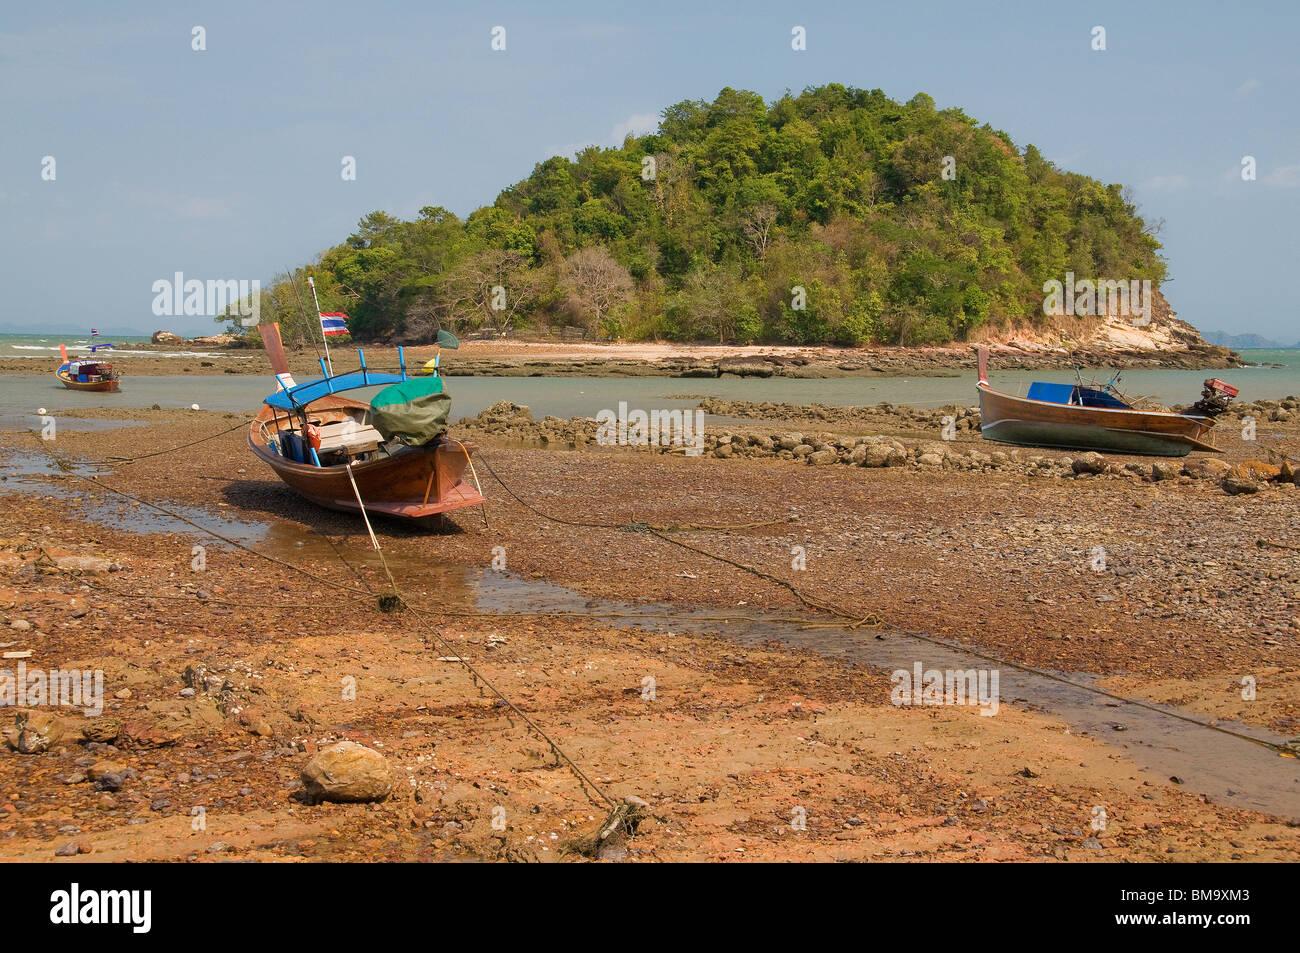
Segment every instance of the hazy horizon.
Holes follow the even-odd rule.
[[[1191,2],[1173,14],[1102,1],[1079,9],[1044,9],[1029,3],[989,5],[926,3],[873,11],[848,5],[755,3],[736,14],[681,3],[613,11],[597,3],[556,3],[541,10],[509,3],[469,12],[400,2],[364,8],[331,0],[318,4],[141,5],[122,12],[79,2],[9,9],[0,39],[0,96],[7,118],[7,147],[0,156],[0,257],[8,272],[0,330],[98,328],[107,333],[214,334],[213,319],[154,317],[152,283],[170,277],[269,279],[344,240],[362,215],[378,208],[409,219],[424,205],[443,205],[462,216],[491,201],[545,158],[652,129],[661,110],[684,99],[711,99],[725,86],[752,89],[767,98],[827,82],[877,89],[903,102],[920,90],[1040,150],[1064,169],[1131,186],[1146,219],[1166,221],[1160,236],[1171,273],[1163,288],[1178,316],[1205,332],[1254,333],[1283,342],[1300,341],[1298,315],[1278,308],[1277,276],[1289,274],[1292,225],[1300,208],[1300,129],[1294,49],[1300,11],[1279,3],[1231,8]],[[806,28],[807,50],[791,51],[791,28]],[[491,30],[506,27],[507,50],[491,50]],[[356,181],[340,177],[342,157],[356,157]],[[1243,182],[1240,162],[1253,155],[1258,177]],[[1090,48],[1095,25],[1106,27],[1106,50]],[[54,181],[41,178],[46,155],[57,163]],[[202,26],[206,50],[191,49],[196,26]]]

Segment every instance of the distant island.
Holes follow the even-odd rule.
[[[1220,331],[1201,331],[1202,337],[1208,343],[1236,350],[1247,349],[1293,349],[1300,348],[1300,342],[1292,344],[1283,344],[1260,335],[1251,333],[1241,334],[1231,334]]]
[[[282,275],[262,297],[262,319],[278,320],[291,344],[314,332],[301,307],[306,275],[314,276],[323,310],[347,312],[351,334],[359,340],[427,342],[440,326],[459,333],[566,327],[593,339],[786,344],[929,345],[1055,330],[1071,338],[1090,320],[1070,314],[1044,316],[1044,282],[1080,279],[1151,283],[1159,315],[1172,316],[1158,289],[1167,269],[1154,230],[1141,218],[1126,188],[1059,169],[1031,145],[1019,149],[1008,135],[919,93],[904,105],[881,93],[831,84],[767,102],[754,92],[724,88],[713,101],[685,101],[665,110],[656,133],[627,137],[619,148],[587,147],[574,158],[552,157],[463,220],[442,207],[426,206],[414,221],[402,221],[380,210],[365,215],[351,236],[296,272],[297,290]],[[1193,328],[1182,324],[1184,338],[1200,343]]]

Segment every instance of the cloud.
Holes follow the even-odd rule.
[[[1243,97],[1248,95],[1252,92],[1261,87],[1262,83],[1258,79],[1252,78],[1246,81],[1236,88],[1236,96]]]
[[[1147,180],[1143,184],[1143,188],[1165,191],[1172,191],[1185,189],[1190,187],[1192,183],[1189,176],[1179,173],[1168,175],[1160,175]]]
[[[620,146],[627,135],[642,136],[655,132],[658,128],[659,116],[650,113],[632,114],[624,121],[615,125],[612,136],[613,144]]]
[[[1300,187],[1300,163],[1284,166],[1280,166],[1270,171],[1262,180],[1267,185],[1284,188],[1295,188]]]
[[[603,140],[590,140],[578,143],[572,143],[547,150],[547,156],[558,156],[571,157],[583,149],[592,145],[620,148],[628,135],[639,136],[654,132],[658,129],[659,118],[656,114],[648,113],[631,114],[627,119],[615,124],[607,138]]]

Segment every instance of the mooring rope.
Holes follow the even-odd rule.
[[[524,721],[531,731],[546,742],[557,762],[563,761],[582,784],[594,791],[612,809],[616,802],[580,768],[576,762],[522,709],[498,689],[469,662],[460,655],[459,651],[425,615],[419,607],[407,599],[398,587],[376,538],[376,548],[394,596],[426,625],[441,645],[455,653],[452,657],[469,671],[474,687],[484,686]],[[306,569],[262,552],[216,532],[168,509],[108,485],[98,478],[76,472],[72,465],[44,446],[42,440],[41,448],[65,474],[90,483],[115,494],[162,512],[239,549],[324,583],[332,588],[340,588],[374,598],[373,590],[367,591],[333,582]],[[358,501],[365,511],[358,491]]]
[[[1269,749],[1284,757],[1295,758],[1297,752],[1288,746],[1257,738],[1150,703],[1120,695],[1097,687],[1078,683],[1063,676],[971,648],[961,643],[951,643],[916,631],[899,630],[904,635],[951,650],[960,650],[974,657],[1040,677],[1122,703],[1132,705]],[[615,524],[568,520],[548,514],[524,500],[505,482],[480,451],[480,456],[488,470],[509,495],[528,510],[546,520],[564,525],[591,528],[624,530],[632,528],[648,531],[656,537],[742,569],[785,586],[809,608],[834,614],[846,621],[857,619],[857,614],[803,596],[793,585],[756,569],[663,535],[663,531],[674,527],[654,527],[649,524]],[[68,463],[42,446],[45,451],[64,472],[131,500],[148,506],[249,553],[325,583],[330,586],[373,597],[373,593],[332,582],[309,571],[251,548],[158,505],[111,487],[96,478],[76,473]],[[557,745],[519,709],[477,673],[470,664],[457,655],[457,659],[525,720],[535,732],[550,744],[558,762],[562,755],[576,773],[611,806],[614,802],[601,789],[587,778],[569,757],[561,752]],[[381,561],[397,598],[425,621],[420,609],[402,596],[380,551]],[[827,625],[854,629],[862,626],[879,627],[882,622],[867,618],[855,625],[837,626],[834,622]],[[454,649],[442,636],[435,626],[430,626],[445,646]],[[743,527],[769,524],[736,524]],[[342,555],[331,542],[331,546],[342,560]],[[537,613],[542,616],[549,616],[557,613]],[[357,571],[343,560],[350,569]]]
[[[1296,752],[1287,746],[1258,738],[1150,703],[1122,696],[1098,687],[1082,684],[1060,675],[968,647],[961,643],[951,643],[920,632],[899,630],[902,634],[939,647],[962,651],[974,657],[1089,692],[1096,695],[1158,713],[1272,750],[1284,757],[1296,758]],[[793,585],[763,571],[670,537],[642,523],[651,535],[713,559],[726,563],[783,586],[793,593],[808,608],[829,613],[851,624],[845,625],[831,623],[827,625],[853,630],[862,627],[877,628],[884,623],[874,614],[859,620],[857,614],[821,600],[806,596]],[[521,499],[484,457],[483,461],[488,470],[513,499],[543,519],[566,525],[608,529],[622,529],[626,526],[566,520],[546,513]]]

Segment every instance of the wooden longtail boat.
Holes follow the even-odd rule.
[[[1026,398],[995,391],[987,380],[987,351],[980,349],[978,391],[983,438],[1017,445],[1178,457],[1193,451],[1222,452],[1206,440],[1215,423],[1213,418],[1238,391],[1218,380],[1207,381],[1203,400],[1192,408],[1199,411],[1205,405],[1204,413],[1180,413],[1138,410],[1116,395],[1110,386],[1033,382]]]
[[[120,375],[110,363],[96,359],[69,360],[65,346],[61,344],[60,349],[63,362],[56,372],[56,376],[67,388],[81,391],[104,392],[118,392]]]
[[[449,409],[450,401],[442,391],[442,378],[409,378],[399,347],[399,374],[376,372],[366,367],[363,351],[358,350],[361,366],[357,371],[332,376],[322,360],[323,378],[296,385],[290,376],[276,325],[260,327],[281,388],[269,397],[251,425],[248,440],[253,451],[288,486],[312,502],[334,510],[360,512],[359,496],[368,514],[381,513],[430,529],[442,526],[446,512],[486,503],[481,491],[464,480],[473,473],[470,457],[477,448],[447,436],[439,421],[445,422],[445,412],[428,416],[429,398]],[[395,400],[404,400],[416,395],[408,404],[395,405],[405,409],[424,400],[422,423],[429,432],[416,434],[414,425],[393,425]],[[383,384],[393,385],[367,403],[342,396],[340,392]]]

